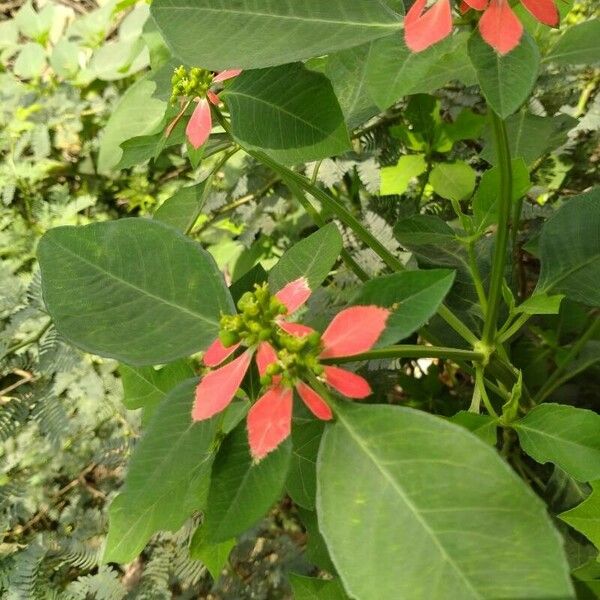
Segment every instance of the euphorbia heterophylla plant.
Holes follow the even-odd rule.
[[[600,422],[591,386],[580,384],[599,364],[600,192],[564,177],[590,124],[579,120],[598,84],[588,66],[598,61],[598,23],[560,6],[562,26],[553,0],[467,0],[460,10],[446,0],[414,2],[404,18],[397,0],[152,0],[151,23],[164,40],[148,74],[124,101],[121,117],[157,102],[165,114],[149,129],[131,127],[120,142],[125,163],[173,161],[169,179],[182,186],[149,217],[49,230],[38,245],[44,298],[58,332],[84,350],[122,361],[125,402],[143,409],[143,432],[133,452],[125,485],[112,503],[104,561],[127,563],[138,557],[155,532],[198,526],[189,551],[220,576],[223,554],[268,514],[305,530],[308,537],[305,570],[316,577],[290,580],[297,597],[354,598],[360,600],[565,600],[596,579]],[[537,87],[540,73],[546,83],[571,64],[570,86],[579,94],[570,108],[559,110]]]

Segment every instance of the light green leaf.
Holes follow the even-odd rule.
[[[352,301],[353,304],[372,304],[391,309],[392,313],[388,319],[385,329],[376,345],[382,347],[399,342],[423,326],[435,313],[452,286],[455,276],[454,271],[442,269],[432,269],[419,271],[406,271],[375,278],[363,284]]]
[[[419,53],[412,52],[406,47],[402,35],[391,36],[372,43],[367,66],[367,82],[369,94],[382,111],[404,96],[411,94],[433,92],[454,79],[469,85],[475,82],[475,74],[467,54],[467,33],[452,36]]]
[[[589,539],[593,543],[596,548],[600,550],[600,481],[594,481],[592,484],[592,493],[580,504],[574,508],[559,515],[559,518],[566,522]]]
[[[184,62],[215,70],[230,68],[252,68],[274,66],[325,54],[364,43],[377,38],[399,32],[402,25],[399,16],[378,0],[327,0],[305,0],[291,3],[277,0],[155,0],[151,6],[151,13],[173,53]]]
[[[570,406],[549,403],[537,406],[522,419],[512,424],[518,435],[523,450],[539,463],[551,462],[559,466],[570,475],[580,481],[589,481],[600,478],[600,415],[591,411]]]
[[[541,264],[541,271],[536,291],[561,293],[569,298],[590,306],[600,306],[600,188],[596,188],[588,193],[566,200],[562,207],[544,224],[539,245]]]
[[[337,570],[349,595],[362,600],[379,600],[386,598],[397,600],[497,599],[526,600],[573,599],[574,595],[561,540],[547,515],[545,507],[493,449],[463,428],[426,413],[407,408],[381,405],[361,406],[349,403],[338,403],[336,409],[337,421],[325,432],[319,456],[317,505],[320,526]]]
[[[76,345],[87,351],[135,365],[164,364],[206,348],[217,336],[221,311],[233,312],[233,304],[223,279],[212,257],[198,244],[166,225],[146,219],[133,218],[78,227],[61,227],[50,230],[41,239],[38,250],[45,304],[59,332]]]
[[[427,165],[424,155],[419,154],[401,156],[395,166],[381,168],[381,176],[380,195],[386,195],[403,194],[407,191],[410,184],[414,179],[426,171]]]
[[[484,172],[482,176],[477,190],[473,198],[472,207],[474,224],[479,231],[483,231],[492,225],[497,221],[497,210],[500,191],[500,173],[498,167],[494,167]],[[512,203],[525,196],[531,185],[528,168],[522,158],[512,159]]]
[[[458,161],[451,163],[439,163],[432,170],[429,178],[429,182],[432,186],[435,192],[440,196],[447,199],[458,201],[465,199],[471,196],[475,187],[476,178],[476,174],[472,167],[462,161]]]
[[[227,540],[223,542],[214,544],[207,542],[204,538],[204,531],[201,525],[195,532],[190,544],[190,557],[203,562],[211,575],[214,581],[218,581],[224,568],[227,564],[231,550],[235,547],[236,543],[235,539]]]
[[[308,577],[295,574],[290,574],[289,578],[292,588],[294,600],[345,600],[349,598],[344,591],[339,579],[326,580]]]
[[[549,295],[545,293],[535,293],[514,309],[515,313],[521,313],[534,315],[539,314],[558,314],[560,310],[560,305],[565,295],[560,294],[554,295]]]
[[[231,125],[233,136],[244,147],[262,150],[280,162],[291,164],[320,159],[346,151],[351,146],[343,115],[330,82],[324,75],[309,70],[300,63],[245,72],[235,78],[221,96],[231,111]]]
[[[239,535],[259,521],[279,498],[282,492],[289,468],[291,453],[291,442],[287,440],[257,464],[253,463],[249,450],[245,423],[241,423],[224,441],[214,463],[203,527],[206,540],[210,542],[222,542]]]
[[[104,128],[101,140],[98,161],[98,172],[105,174],[111,171],[119,162],[123,152],[120,146],[123,142],[133,137],[146,135],[152,133],[160,126],[167,107],[167,103],[152,96],[156,88],[156,83],[147,79],[140,79],[128,88],[114,109],[108,122]]]
[[[600,19],[591,19],[568,28],[550,50],[544,60],[563,65],[581,64],[590,66],[600,62]]]
[[[337,227],[334,223],[330,223],[297,243],[287,250],[278,262],[269,273],[269,283],[272,291],[277,291],[281,289],[288,283],[302,277],[306,277],[311,290],[315,290],[328,275],[339,256],[342,246],[342,238]]]
[[[188,498],[191,487],[197,485],[196,477],[201,473],[205,479],[211,475],[206,468],[212,460],[218,418],[195,423],[190,418],[196,380],[188,380],[178,386],[162,400],[143,436],[136,446],[130,462],[123,490],[111,504],[109,532],[103,560],[107,562],[129,562],[139,554],[152,535],[159,530],[175,531],[181,526],[192,511]],[[194,509],[203,508],[197,504]]]
[[[187,361],[183,360],[168,364],[159,369],[151,367],[131,367],[122,363],[119,368],[124,391],[123,404],[131,410],[143,408],[144,421],[148,421],[155,409],[169,391],[182,381],[194,376],[194,371]]]
[[[470,37],[468,46],[470,59],[477,73],[477,77],[483,93],[490,107],[502,118],[506,118],[517,110],[529,96],[537,79],[540,59],[537,45],[528,33],[524,33],[518,46],[511,51],[504,55],[499,54],[486,42],[482,38],[477,30]]]
[[[170,225],[183,233],[187,233],[195,223],[203,207],[206,197],[206,180],[198,184],[181,188],[170,198],[164,201],[161,205],[155,212],[153,218]]]
[[[23,79],[31,79],[40,76],[47,65],[46,58],[46,54],[43,46],[36,42],[29,42],[23,45],[13,65],[13,73],[17,76]]]
[[[75,77],[80,68],[79,61],[79,57],[80,49],[79,45],[74,42],[69,41],[63,38],[54,47],[50,59],[50,63],[56,74],[63,78],[69,79]]]

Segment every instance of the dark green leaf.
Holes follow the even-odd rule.
[[[290,164],[322,159],[346,151],[351,146],[343,115],[330,82],[323,74],[309,70],[300,63],[244,72],[234,80],[221,95],[231,112],[231,125],[234,138],[244,147],[263,150],[279,162]]]
[[[257,68],[287,63],[325,54],[364,43],[380,37],[400,32],[401,22],[399,17],[378,0],[327,0],[306,0],[290,3],[278,0],[160,0],[154,0],[151,6],[151,13],[169,46],[182,62],[216,70],[231,68]]]
[[[489,415],[478,414],[466,411],[460,411],[448,419],[452,422],[466,428],[486,443],[493,446],[497,441],[497,420]]]
[[[329,580],[325,580],[302,576],[294,574],[290,574],[290,581],[294,596],[294,600],[345,600],[349,598],[344,591],[339,579]]]
[[[221,311],[233,312],[233,304],[223,279],[212,257],[199,245],[168,226],[148,219],[134,218],[88,225],[83,227],[61,227],[48,231],[39,243],[38,254],[42,276],[44,300],[57,328],[66,338],[86,351],[115,358],[125,363],[137,365],[163,364],[206,348],[217,336]]]
[[[196,185],[181,188],[170,198],[164,201],[154,214],[153,218],[168,224],[177,229],[183,233],[187,233],[192,227],[196,221],[203,207],[206,197],[206,180]]]
[[[194,559],[202,561],[215,581],[219,579],[222,572],[228,561],[231,550],[235,547],[236,543],[234,539],[227,540],[223,542],[213,544],[208,542],[204,538],[204,529],[201,525],[195,532],[190,543],[190,557]]]
[[[559,466],[571,476],[580,481],[589,481],[600,478],[600,415],[591,411],[577,408],[571,406],[547,403],[537,406],[522,419],[511,424],[516,430],[523,450],[540,463],[552,462]]]
[[[505,118],[512,114],[522,105],[529,95],[537,79],[540,59],[537,45],[528,33],[524,33],[519,44],[516,48],[504,55],[499,54],[486,42],[482,38],[477,30],[471,36],[468,46],[470,59],[477,73],[477,77],[483,93],[489,105],[501,118]]]
[[[545,507],[492,448],[461,427],[423,412],[401,407],[339,403],[336,411],[337,421],[325,432],[319,457],[317,506],[320,526],[339,574],[350,595],[363,600],[390,598],[395,600],[500,599],[573,599],[574,595],[561,541],[548,516]]]
[[[592,483],[592,492],[590,496],[579,505],[572,509],[559,515],[560,518],[585,536],[600,550],[600,481],[596,481]]]
[[[550,61],[561,65],[582,64],[587,66],[600,62],[600,19],[593,19],[573,26],[567,29],[550,51],[543,61]]]
[[[204,524],[206,540],[210,542],[222,542],[239,535],[259,521],[279,498],[282,492],[289,468],[291,453],[291,443],[289,439],[258,463],[254,465],[250,455],[245,424],[242,423],[225,439],[214,463]]]

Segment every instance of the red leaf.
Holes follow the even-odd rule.
[[[281,320],[278,323],[279,327],[287,333],[296,336],[301,337],[309,334],[314,332],[315,330],[305,325],[298,323]]]
[[[212,125],[210,106],[206,99],[200,99],[197,106],[191,116],[186,127],[186,136],[191,145],[196,149],[202,146],[206,141],[211,133]]]
[[[247,425],[250,449],[253,458],[259,460],[263,458],[289,436],[291,431],[292,405],[292,389],[279,387],[270,388],[251,408],[247,417]]]
[[[387,309],[375,306],[353,306],[338,313],[327,328],[322,337],[324,349],[320,357],[324,358],[355,355],[369,350],[376,342],[385,328],[386,322],[390,313]]]
[[[332,410],[323,398],[309,386],[300,380],[296,385],[296,390],[305,404],[316,417],[322,420],[329,420],[333,418]]]
[[[305,277],[301,277],[287,284],[275,294],[276,298],[285,305],[288,311],[287,314],[290,315],[306,302],[312,293],[307,280]]]
[[[426,0],[417,0],[408,12],[405,19],[405,40],[408,48],[415,52],[420,52],[448,36],[452,31],[452,20],[451,9],[449,0],[439,0],[430,8],[424,12],[426,4]]]
[[[213,79],[213,82],[217,83],[225,81],[238,75],[242,72],[240,69],[230,69],[219,72]]]
[[[264,375],[266,370],[267,366],[276,362],[277,362],[277,355],[273,347],[267,342],[261,342],[258,347],[256,358],[256,362],[260,376]]]
[[[219,96],[209,89],[207,92],[207,97],[210,102],[215,106],[219,106],[220,102]]]
[[[242,381],[250,363],[252,355],[252,351],[246,351],[237,358],[224,366],[205,375],[201,380],[196,388],[195,400],[192,412],[192,417],[195,421],[208,419],[226,408],[233,398]]]
[[[326,381],[328,385],[335,389],[341,394],[349,398],[355,398],[360,399],[368,397],[372,392],[370,385],[364,378],[349,371],[336,367],[330,366],[326,366],[324,372]]]
[[[522,0],[522,2],[525,7],[537,20],[546,25],[554,27],[559,24],[559,14],[556,6],[554,0]]]
[[[491,0],[489,7],[482,16],[479,22],[479,28],[482,38],[491,46],[501,54],[505,54],[511,51],[518,45],[523,33],[523,26],[512,10],[507,0]]]
[[[239,347],[239,343],[228,347],[225,347],[218,337],[209,347],[204,354],[203,359],[204,364],[209,367],[215,367],[222,363],[227,358]]]

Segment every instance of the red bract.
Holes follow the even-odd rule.
[[[293,355],[284,348],[278,352],[273,346],[278,337],[274,335],[271,340],[263,340],[248,348],[238,357],[227,364],[210,372],[202,378],[197,387],[192,415],[193,420],[206,419],[223,410],[229,405],[240,385],[254,355],[260,376],[268,375],[268,383],[264,392],[248,413],[247,424],[250,449],[253,457],[259,461],[289,436],[291,427],[293,386],[311,412],[319,419],[328,420],[332,418],[332,411],[324,398],[305,382],[297,375]],[[273,319],[273,325],[292,337],[293,344],[307,336],[316,336],[318,350],[310,358],[312,366],[302,365],[303,369],[310,370],[332,388],[348,398],[364,398],[372,392],[366,379],[338,367],[319,365],[318,359],[360,354],[372,348],[383,331],[390,313],[387,309],[374,306],[354,306],[339,312],[320,338],[313,329],[304,325],[287,321],[288,317],[307,301],[311,293],[306,278],[300,278],[288,284],[274,295],[288,312]],[[217,367],[239,347],[239,342],[226,348],[218,338],[205,353],[204,364],[210,367]]]
[[[523,32],[523,26],[512,9],[508,0],[461,0],[460,11],[464,14],[469,8],[484,12],[478,24],[482,38],[500,54],[506,54],[515,48],[520,42]],[[405,38],[407,46],[416,53],[422,51],[451,34],[452,28],[450,0],[437,0],[433,6],[426,10],[427,0],[416,0],[405,17]],[[554,0],[521,0],[526,9],[541,23],[555,27],[559,21],[559,14]]]
[[[217,93],[208,89],[206,98],[195,98],[194,101],[198,103],[188,122],[186,129],[186,135],[189,142],[195,149],[199,148],[207,141],[212,129],[212,123],[211,112],[209,102],[216,106],[220,103]],[[219,83],[228,80],[240,74],[241,70],[230,69],[220,72],[213,78],[213,83]]]

